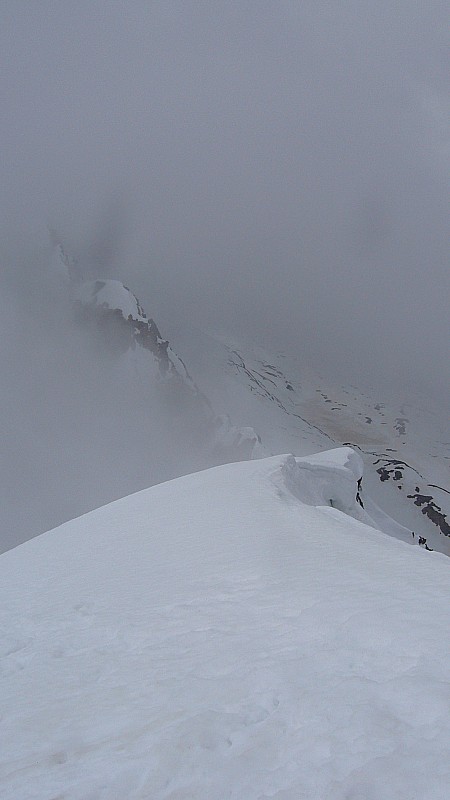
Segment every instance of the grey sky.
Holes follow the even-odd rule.
[[[7,229],[41,237],[48,221],[81,249],[103,236],[103,270],[132,283],[157,318],[159,297],[176,312],[240,329],[260,339],[300,348],[343,371],[361,369],[408,383],[414,376],[442,391],[448,390],[449,292],[447,206],[450,155],[448,119],[447,2],[363,2],[200,2],[3,2],[1,9],[2,97],[2,210]]]
[[[16,485],[28,455],[17,451],[17,437],[33,454],[28,480],[39,500],[52,412],[51,388],[58,385],[59,406],[74,429],[85,412],[72,408],[77,375],[62,369],[70,336],[54,344],[59,317],[51,319],[52,289],[46,282],[49,225],[55,228],[93,274],[110,275],[126,282],[167,333],[177,319],[234,330],[268,348],[286,348],[334,375],[407,389],[411,383],[448,404],[450,397],[449,338],[448,192],[450,157],[449,116],[448,3],[443,0],[393,0],[292,1],[160,2],[3,0],[0,9],[0,185],[2,296],[1,300],[2,372],[8,427],[8,485]],[[104,470],[105,452],[92,459],[92,469]],[[55,496],[61,490],[54,462]],[[81,467],[85,457],[81,445],[78,454]]]

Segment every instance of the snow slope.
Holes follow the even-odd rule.
[[[182,350],[194,379],[208,396],[218,413],[227,413],[237,425],[251,424],[269,453],[292,452],[301,455],[348,444],[356,449],[364,461],[364,488],[367,501],[380,507],[384,515],[392,518],[425,546],[450,555],[450,431],[448,411],[433,407],[431,401],[406,393],[406,398],[386,397],[374,389],[362,390],[354,385],[340,385],[323,376],[308,364],[308,350],[295,357],[290,353],[273,352],[233,340],[228,336],[202,332],[191,326],[165,324],[174,347]]]
[[[356,499],[360,459],[345,448],[310,459],[282,456],[222,466],[156,486],[89,513],[0,556],[2,710],[0,783],[2,800],[170,800],[269,800],[414,800],[447,800],[450,788],[450,736],[448,559],[386,536],[360,521],[364,513]]]

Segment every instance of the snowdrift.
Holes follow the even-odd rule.
[[[448,559],[404,544],[364,524],[365,512],[357,498],[361,461],[350,449],[344,448],[309,458],[277,457],[226,465],[156,486],[81,517],[0,556],[2,709],[1,794],[4,800],[58,798],[77,800],[159,799],[235,800],[297,799],[445,800],[450,785],[450,696],[447,678],[449,653]]]

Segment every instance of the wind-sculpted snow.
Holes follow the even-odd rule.
[[[346,448],[308,459],[285,456],[227,465],[165,483],[101,508],[0,556],[0,585],[2,700],[1,796],[3,800],[119,800],[218,800],[227,797],[239,799],[402,800],[445,800],[449,784],[450,698],[446,676],[449,655],[448,562],[444,556],[409,547],[347,515],[362,507],[355,501],[361,460]]]
[[[200,352],[200,374],[208,387],[208,392],[215,402],[225,396],[228,410],[234,419],[239,419],[239,406],[244,409],[261,439],[262,446],[272,453],[291,448],[297,453],[343,445],[357,449],[364,462],[365,473],[364,484],[365,494],[378,525],[399,539],[450,555],[449,521],[450,517],[448,460],[449,456],[448,432],[434,415],[432,409],[411,398],[409,402],[383,402],[353,386],[329,386],[317,373],[306,366],[308,352],[300,362],[286,354],[269,354],[260,348],[245,348],[228,338],[194,334],[195,346],[188,349],[191,368],[195,375]],[[232,383],[234,391],[230,391],[217,368],[212,379],[202,365],[206,360],[207,354],[212,365],[214,360]],[[220,395],[214,394],[216,384],[220,385]],[[185,337],[187,348],[190,341]]]
[[[301,458],[288,457],[281,471],[286,486],[302,503],[315,506],[329,506],[380,531],[410,544],[419,544],[419,539],[411,538],[411,531],[397,523],[380,509],[370,497],[366,497],[363,491],[363,475],[364,465],[360,456],[348,446]]]
[[[341,448],[335,450],[303,458],[288,458],[282,468],[283,479],[291,492],[303,503],[314,506],[327,506],[338,509],[344,513],[359,519],[365,519],[363,508],[358,502],[358,487],[362,479],[363,465],[361,460],[356,453],[348,448]]]

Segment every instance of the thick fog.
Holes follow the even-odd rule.
[[[169,328],[178,320],[228,330],[269,348],[285,348],[333,375],[408,392],[412,386],[445,404],[450,400],[449,340],[448,189],[450,157],[447,43],[448,3],[435,0],[312,2],[213,2],[209,0],[174,2],[27,2],[3,0],[0,11],[1,95],[2,100],[0,184],[2,296],[1,303],[4,495],[12,527],[22,513],[27,525],[32,510],[41,529],[77,512],[60,498],[65,485],[51,452],[54,414],[67,423],[60,451],[77,450],[76,483],[86,463],[84,483],[74,495],[87,497],[90,471],[111,497],[125,488],[110,468],[115,453],[83,442],[83,419],[106,420],[128,440],[142,436],[124,416],[128,399],[120,395],[115,408],[107,376],[79,376],[70,354],[90,351],[82,333],[70,330],[63,298],[48,272],[50,225],[78,258],[86,275],[120,278],[138,295],[149,314]],[[129,478],[135,489],[149,481],[149,472]],[[165,443],[154,442],[155,462],[165,458]],[[80,404],[76,391],[81,382],[90,401]],[[48,512],[51,480],[54,487],[54,514]]]

